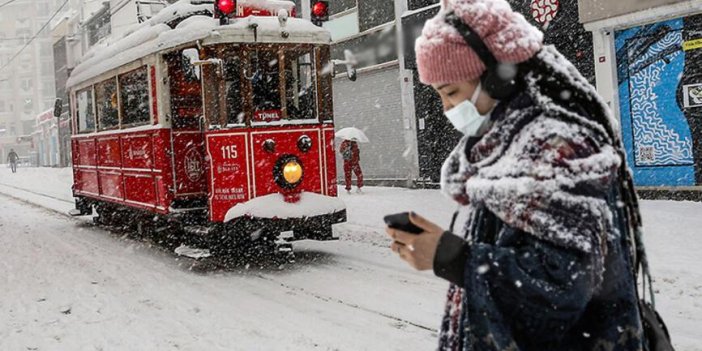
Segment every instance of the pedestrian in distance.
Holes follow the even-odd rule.
[[[11,149],[8,155],[7,159],[10,165],[12,172],[12,173],[16,173],[17,169],[17,163],[19,159],[19,158],[18,154],[13,150],[15,149]]]
[[[344,140],[340,147],[340,152],[342,156],[344,165],[345,187],[347,193],[350,193],[352,188],[352,173],[356,175],[357,192],[362,194],[363,180],[363,173],[360,164],[360,152],[357,141],[353,140]]]
[[[439,350],[547,350],[551,351],[598,350],[623,351],[645,350],[634,267],[638,267],[630,238],[640,234],[640,215],[616,121],[607,106],[583,76],[554,47],[542,45],[543,34],[503,0],[442,0],[440,12],[426,23],[415,45],[420,82],[434,87],[441,99],[447,119],[464,135],[442,167],[442,191],[456,201],[468,218],[459,232],[447,230],[412,212],[409,221],[421,229],[419,235],[387,227],[387,234],[394,240],[390,248],[417,270],[430,270],[450,283],[439,338]]]

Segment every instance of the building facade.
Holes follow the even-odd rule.
[[[404,77],[410,77],[413,82],[411,90],[412,98],[416,119],[416,134],[418,151],[418,182],[436,185],[439,181],[441,167],[445,159],[453,149],[461,136],[443,116],[443,109],[438,96],[431,87],[419,83],[414,50],[415,39],[420,35],[425,22],[439,11],[439,0],[409,0],[407,11],[403,13],[401,18],[403,34]],[[553,45],[571,61],[587,79],[594,83],[595,79],[594,66],[592,59],[592,35],[578,22],[578,4],[576,0],[547,1],[532,0],[528,1],[508,0],[514,10],[522,14],[529,22],[538,27],[544,32],[544,40],[546,44]]]
[[[344,60],[344,50],[353,52],[358,62],[358,77],[356,81],[349,81],[345,66],[334,67],[334,106],[336,128],[355,127],[365,131],[371,143],[360,145],[361,163],[367,183],[375,184],[410,184],[419,177],[417,164],[415,120],[412,108],[406,109],[404,93],[412,82],[403,80],[404,64],[401,59],[400,41],[401,23],[397,20],[406,9],[406,0],[338,0],[330,2],[330,19],[322,25],[332,34],[332,59]],[[304,16],[309,16],[310,1],[297,0],[298,12]],[[343,178],[343,163],[341,156],[337,154],[338,174]]]
[[[12,147],[22,157],[27,157],[33,150],[30,134],[34,131],[35,116],[53,105],[55,96],[54,73],[52,57],[52,41],[47,23],[64,1],[54,0],[18,0],[7,3],[0,9],[0,155],[6,155]]]
[[[432,89],[419,83],[414,54],[414,44],[425,22],[439,11],[439,0],[339,0],[330,2],[330,20],[322,25],[332,33],[334,59],[344,59],[344,50],[351,50],[357,56],[359,72],[357,82],[347,80],[344,67],[337,67],[334,88],[335,121],[338,128],[352,126],[365,130],[372,142],[361,146],[362,167],[368,178],[384,183],[416,185],[437,185],[439,178],[441,165],[461,137],[443,116],[443,110],[439,99]],[[511,6],[544,31],[546,42],[554,45],[579,68],[586,77],[594,83],[595,77],[592,55],[592,36],[578,21],[578,0],[544,1],[522,1],[510,0]],[[310,0],[296,0],[302,15],[310,5]],[[540,15],[533,15],[535,8]]]
[[[619,121],[629,163],[633,170],[636,185],[642,187],[685,187],[702,185],[702,1],[687,1],[653,0],[643,3],[631,0],[599,4],[595,7],[591,2],[580,0],[580,17],[586,28],[594,34],[594,55],[598,90],[612,108]]]
[[[70,0],[62,13],[52,22],[51,31],[55,98],[60,98],[63,102],[63,108],[61,118],[61,123],[54,123],[50,124],[45,120],[38,117],[35,131],[33,135],[35,142],[43,141],[36,152],[40,165],[58,165],[62,167],[68,166],[71,161],[71,152],[70,141],[71,137],[70,114],[67,94],[65,86],[72,70],[79,62],[85,53],[102,40],[111,36],[120,36],[125,34],[130,28],[147,19],[174,1],[136,0],[91,1],[86,0]],[[47,146],[56,144],[59,154],[56,164],[52,164],[54,148]],[[46,141],[41,140],[55,136],[56,140]]]
[[[32,140],[33,150],[29,156],[30,162],[33,166],[48,167],[58,167],[60,162],[59,139],[57,124],[57,120],[54,116],[52,108],[40,114],[35,117],[35,129],[32,135]]]

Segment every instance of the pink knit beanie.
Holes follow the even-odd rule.
[[[474,80],[480,77],[485,70],[485,66],[478,56],[466,43],[456,29],[445,21],[445,15],[452,11],[475,31],[476,31],[499,62],[520,64],[535,55],[542,47],[543,33],[528,22],[521,14],[514,12],[505,0],[442,0],[441,9],[437,15],[426,22],[421,35],[417,40],[415,46],[420,81],[425,84],[449,84]]]

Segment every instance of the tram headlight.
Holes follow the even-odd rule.
[[[301,180],[302,176],[302,168],[297,161],[292,160],[285,164],[283,172],[284,178],[288,184],[296,184]]]
[[[302,181],[304,174],[304,170],[302,165],[297,157],[289,155],[279,159],[274,170],[274,178],[277,184],[283,188],[291,189],[297,187]]]

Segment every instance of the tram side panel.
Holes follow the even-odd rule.
[[[96,200],[109,202],[159,213],[167,213],[173,198],[173,180],[170,159],[170,131],[166,129],[155,129],[151,131],[78,137],[73,140],[74,154],[74,195],[88,197]]]

